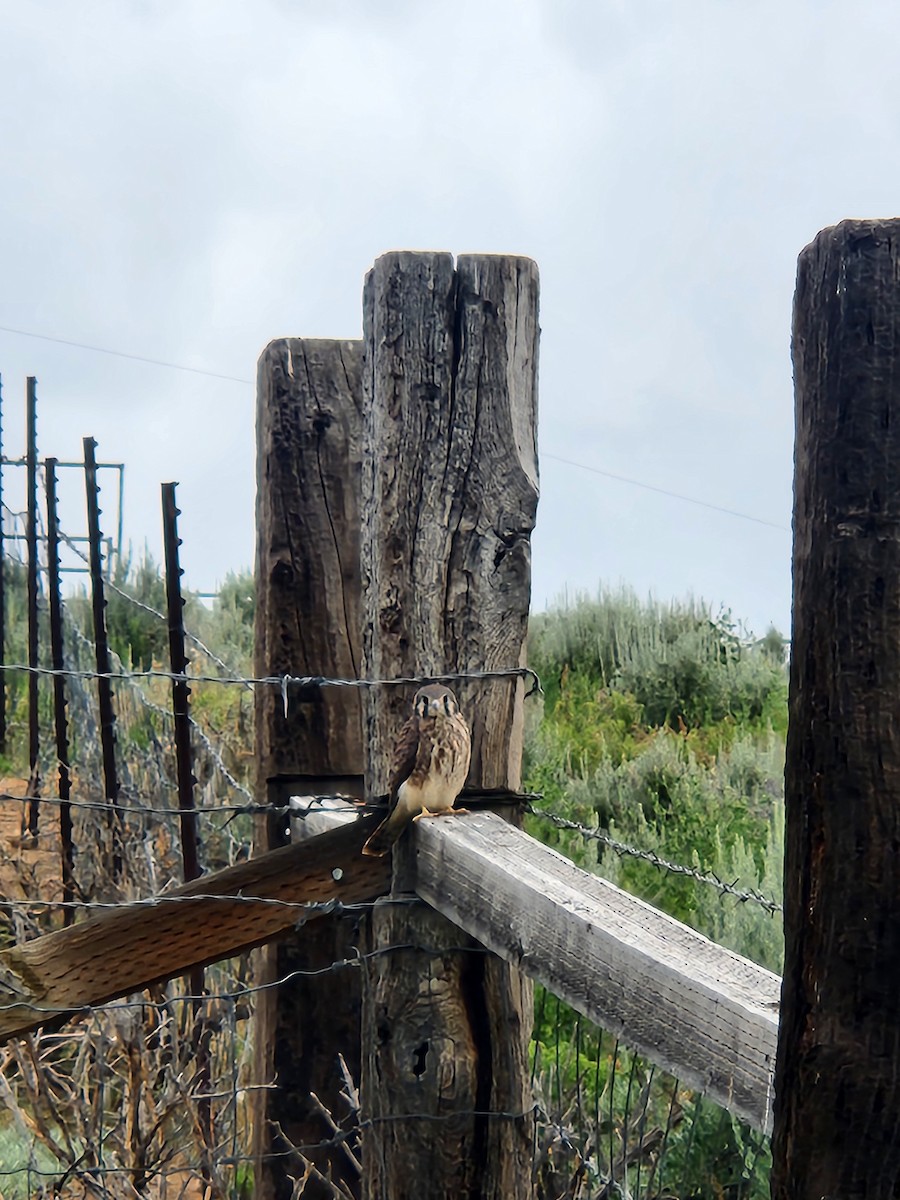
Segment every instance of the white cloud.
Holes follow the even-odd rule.
[[[396,247],[513,251],[537,258],[542,275],[541,442],[546,450],[777,521],[789,522],[791,411],[789,328],[795,256],[820,226],[850,214],[890,214],[900,193],[893,5],[872,1],[855,6],[851,38],[843,6],[821,0],[752,4],[554,0],[325,2],[200,0],[69,5],[1,5],[0,94],[4,183],[0,198],[0,323],[251,379],[265,341],[286,334],[359,336],[362,275],[379,252]],[[22,443],[20,389],[26,372],[40,377],[42,451],[75,457],[84,432],[97,435],[104,457],[127,460],[126,525],[132,539],[158,546],[158,482],[180,478],[188,580],[201,588],[251,559],[253,536],[253,389],[0,333],[8,450]],[[619,577],[666,594],[692,587],[759,623],[788,621],[789,577],[785,539],[778,534],[554,465],[547,459],[535,552],[536,597]]]

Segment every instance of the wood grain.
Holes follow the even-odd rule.
[[[455,269],[450,255],[397,252],[379,258],[367,280],[364,298],[364,428],[362,554],[365,613],[363,652],[367,675],[379,678],[512,668],[522,665],[530,595],[530,540],[538,497],[535,447],[538,277],[531,260],[502,256],[465,256]],[[458,931],[432,914],[406,914],[409,939],[437,951],[431,959],[395,953],[378,971],[378,985],[365,996],[363,1102],[374,1124],[365,1137],[368,1200],[467,1196],[471,1200],[529,1194],[532,1116],[509,1122],[483,1115],[442,1125],[439,1144],[427,1149],[421,1120],[395,1121],[397,1114],[425,1112],[439,1119],[446,1107],[441,1081],[454,1080],[459,1107],[472,1113],[527,1112],[531,1104],[527,1049],[531,1020],[531,988],[519,971],[477,952],[443,968],[444,948],[458,941]],[[469,786],[518,788],[520,782],[524,684],[516,679],[450,682],[473,731]],[[385,792],[394,739],[409,709],[413,689],[374,689],[366,706],[367,779],[371,795]],[[373,949],[390,946],[397,932],[397,913],[386,904],[372,912]],[[424,969],[436,970],[442,986],[410,1010],[409,999]],[[404,887],[404,839],[394,849],[395,888]],[[427,1033],[413,1056],[410,1023]]]
[[[270,343],[260,358],[258,374],[257,435],[257,579],[256,670],[261,675],[312,674],[355,679],[360,673],[362,628],[359,553],[362,346],[361,342],[287,338]],[[257,753],[269,776],[343,776],[363,774],[363,755],[360,699],[356,689],[316,689],[303,696],[293,692],[287,718],[278,691],[270,688],[259,694],[257,717]]]
[[[490,813],[419,821],[413,833],[417,894],[477,941],[522,969],[591,1020],[758,1129],[771,1128],[772,1086],[778,1024],[779,977],[718,945],[606,881],[583,872],[566,859]]]
[[[119,997],[262,943],[318,914],[304,912],[303,905],[333,900],[349,904],[370,900],[384,892],[389,883],[389,868],[379,860],[361,857],[361,845],[378,821],[371,816],[298,845],[282,848],[234,867],[208,875],[147,901],[119,907],[0,953],[0,1036],[9,1037],[89,1006]]]
[[[361,389],[362,343],[290,338],[270,343],[259,361],[258,421],[256,673],[356,678],[360,675],[361,633],[360,541]],[[355,916],[320,923],[312,933],[269,946],[258,954],[257,973],[260,982],[291,976],[287,984],[261,994],[255,1013],[255,1079],[260,1085],[278,1079],[278,1089],[260,1087],[254,1095],[255,1193],[257,1200],[288,1200],[294,1190],[280,1154],[288,1147],[281,1132],[294,1144],[314,1145],[330,1133],[312,1093],[334,1113],[343,1112],[338,1055],[342,1053],[355,1079],[360,1071],[359,1021],[360,983],[358,975],[305,975],[347,955],[364,943],[363,918]],[[315,688],[302,693],[292,689],[287,716],[276,689],[258,689],[256,699],[258,793],[280,808],[291,790],[362,795],[363,756],[360,693],[352,688]],[[351,1188],[358,1183],[340,1146],[309,1154],[318,1171]],[[258,843],[269,850],[284,843],[286,821],[281,817],[258,822]],[[313,1177],[306,1187],[307,1200],[330,1200],[332,1189]]]
[[[362,529],[363,576],[368,598],[364,651],[367,668],[374,677],[517,667],[523,663],[530,595],[530,543],[538,497],[536,442],[538,333],[538,271],[532,260],[510,256],[461,256],[455,272],[451,255],[396,252],[379,258],[367,280],[364,307],[366,355],[363,377],[365,409]],[[471,780],[481,787],[520,787],[523,682],[495,680],[452,684],[473,729]],[[370,790],[383,794],[393,739],[406,715],[411,692],[377,693],[367,711],[367,739],[375,769]]]
[[[777,1070],[772,1195],[779,1200],[900,1196],[900,1146],[896,1134],[900,1089],[897,984],[900,975],[900,491],[900,221],[847,221],[824,231],[800,254],[794,310],[793,347],[796,425],[793,570],[794,600],[786,773],[785,970],[783,1023]]]

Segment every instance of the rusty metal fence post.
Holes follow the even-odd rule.
[[[63,901],[67,906],[64,910],[64,924],[71,924],[74,916],[71,904],[74,899],[74,856],[73,829],[70,800],[71,788],[68,731],[66,709],[65,660],[63,638],[59,548],[59,532],[57,494],[57,459],[49,456],[45,461],[45,474],[47,517],[47,549],[51,658],[53,671],[54,721],[58,775],[59,815]]]
[[[87,436],[83,441],[92,606],[101,744],[105,797],[111,804],[107,822],[112,832],[114,847],[112,861],[114,878],[119,878],[122,868],[121,851],[117,841],[121,831],[121,812],[119,806],[120,787],[116,761],[115,717],[105,610],[106,606],[102,570],[102,539],[99,520],[100,514],[95,451],[96,441]]]
[[[203,874],[199,856],[200,843],[194,795],[195,779],[191,736],[190,691],[186,676],[188,659],[185,648],[184,601],[182,593],[177,519],[180,512],[176,505],[175,483],[162,483],[162,500],[167,617],[172,683],[172,699],[183,872],[184,881],[188,882]],[[213,1145],[213,1126],[210,1093],[211,1071],[208,1036],[202,1017],[201,997],[205,994],[205,971],[199,966],[189,976],[195,1022],[192,1034],[199,1090],[198,1117],[201,1132],[204,1178],[211,1179],[210,1155]]]
[[[6,577],[5,558],[6,554],[4,524],[3,475],[2,378],[0,378],[0,662],[5,662],[6,654]],[[6,672],[0,668],[0,755],[6,755],[7,749]]]
[[[27,832],[33,837],[37,837],[39,826],[39,795],[40,791],[39,762],[40,739],[39,734],[39,681],[37,671],[39,664],[37,493],[36,377],[28,377],[26,388],[26,414],[27,436],[26,459],[27,477],[26,492],[27,599],[28,681],[29,774],[27,817]]]
[[[198,826],[194,803],[194,784],[190,714],[190,690],[185,674],[189,661],[185,651],[184,602],[181,589],[182,572],[179,560],[177,520],[180,511],[175,505],[175,483],[165,483],[161,485],[162,497],[165,569],[170,666],[172,674],[172,703],[184,881],[188,882],[200,875]]]

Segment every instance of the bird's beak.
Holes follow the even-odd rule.
[[[428,702],[428,715],[431,717],[435,717],[442,712],[442,704],[440,699],[431,698]]]

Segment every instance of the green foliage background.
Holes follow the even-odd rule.
[[[777,630],[753,639],[725,612],[714,614],[699,600],[665,603],[619,588],[565,602],[531,619],[529,662],[543,680],[544,697],[528,701],[524,782],[544,798],[537,805],[618,840],[780,901],[782,888],[784,743],[787,721],[786,646]],[[673,1081],[654,1084],[654,1069],[586,1024],[557,1000],[539,989],[533,1040],[536,1086],[574,1127],[583,1118],[580,1185],[559,1193],[561,1149],[555,1144],[540,1158],[539,1194],[605,1195],[616,1150],[634,1137],[638,1096],[643,1096],[643,1121],[667,1129],[665,1156],[643,1162],[643,1181],[626,1170],[625,1191],[637,1184],[643,1196],[745,1199],[767,1196],[768,1146],[734,1120]],[[569,857],[732,949],[777,972],[782,968],[781,918],[685,876],[669,874],[638,858],[621,854],[534,815],[527,819],[529,832]],[[141,671],[168,667],[167,627],[149,609],[165,613],[165,590],[158,564],[148,557],[119,567],[106,598],[110,646],[126,666]],[[187,595],[186,625],[240,676],[252,676],[255,581],[247,572],[229,576],[211,607]],[[252,752],[252,695],[237,686],[192,685],[193,716],[221,748],[238,777],[249,778]],[[8,660],[25,660],[25,574],[7,561]],[[25,696],[24,676],[7,673],[13,758],[22,758]],[[89,599],[83,594],[68,598],[67,608],[86,638],[92,637]],[[134,721],[126,733],[136,750],[159,735],[150,716]],[[167,682],[153,679],[145,686],[159,704],[167,703]],[[194,666],[215,674],[208,658],[198,653]]]
[[[563,603],[532,619],[528,662],[543,679],[544,699],[529,717],[524,785],[544,796],[538,806],[678,864],[781,901],[784,815],[783,774],[787,708],[786,645],[774,628],[758,640],[740,628],[727,611],[715,615],[700,601],[662,603],[621,588]],[[664,872],[653,865],[552,825],[538,815],[528,818],[528,831],[578,862],[726,946],[777,972],[784,961],[781,919],[755,903],[744,903],[692,878]],[[768,1195],[768,1144],[698,1097],[677,1093],[670,1082],[667,1093],[680,1115],[667,1140],[667,1167],[682,1180],[677,1193],[648,1190],[647,1194],[742,1198]],[[559,1020],[568,1021],[567,1085],[582,1098],[581,1110],[610,1103],[609,1069],[580,1077],[570,1050],[578,1018],[559,1014],[550,1023],[535,1022],[535,1050],[541,1060],[559,1059]],[[612,1058],[629,1077],[637,1060],[616,1047]],[[610,1122],[625,1139],[627,1121],[611,1111]],[[602,1163],[602,1145],[593,1152]]]

